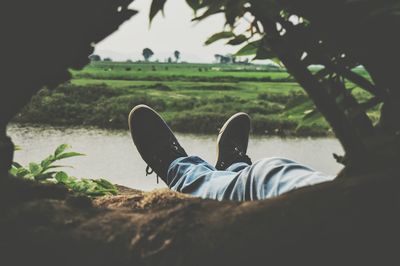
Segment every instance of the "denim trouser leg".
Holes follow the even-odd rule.
[[[240,201],[264,199],[280,195],[286,192],[302,187],[333,180],[335,176],[329,176],[305,166],[284,158],[267,158],[256,162],[251,166],[244,163],[237,163],[232,165],[224,171],[218,171],[212,166],[198,157],[193,156],[178,158],[170,165],[167,178],[167,182],[169,187],[174,190],[200,197],[221,200],[236,200]]]

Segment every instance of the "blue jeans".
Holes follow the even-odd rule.
[[[232,165],[224,171],[219,171],[199,157],[192,156],[179,158],[172,162],[169,168],[167,178],[167,185],[173,190],[199,197],[218,200],[233,200],[237,201],[260,200],[274,197],[298,188],[312,185],[333,180],[335,176],[326,175],[322,173],[300,164],[284,158],[268,158],[255,162],[252,166],[245,163],[237,163]]]

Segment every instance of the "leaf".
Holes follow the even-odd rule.
[[[150,19],[150,23],[158,13],[158,12],[163,11],[166,1],[167,0],[153,0],[151,5],[150,12],[150,16],[149,14]]]
[[[93,179],[92,181],[103,187],[107,189],[116,189],[116,188],[113,184],[108,181],[104,179]]]
[[[235,55],[238,56],[247,56],[256,54],[258,49],[259,49],[261,42],[261,40],[257,40],[259,41],[256,41],[249,43],[238,51]]]
[[[63,153],[59,155],[58,155],[56,159],[58,160],[74,157],[81,156],[85,156],[85,155],[80,153],[74,152],[66,152],[68,153]]]
[[[233,45],[238,45],[243,43],[249,39],[244,35],[242,34],[237,36],[233,39],[231,40],[226,44]]]
[[[60,154],[64,152],[66,149],[71,148],[71,146],[67,144],[63,144],[59,146],[58,146],[54,153],[54,157],[56,157]]]
[[[64,165],[54,165],[49,167],[45,170],[60,168],[74,168],[72,166]]]
[[[41,165],[44,171],[48,169],[51,164],[55,161],[55,157],[52,155],[50,155],[50,156],[46,158],[46,159],[41,162]]]
[[[271,60],[282,68],[285,67],[279,58],[271,58]]]
[[[39,164],[35,163],[30,163],[29,166],[29,170],[31,174],[35,177],[41,174],[43,169]]]
[[[224,39],[235,37],[234,33],[230,31],[224,31],[215,34],[208,38],[206,42],[205,41],[205,45],[209,45],[219,40]]]
[[[315,109],[311,109],[304,112],[305,115],[304,115],[303,119],[302,119],[304,123],[309,123],[314,122],[314,121],[319,119],[322,118],[322,114],[317,110],[319,109],[313,108]]]
[[[191,20],[194,21],[199,21],[205,18],[215,14],[224,12],[221,8],[223,4],[215,1],[215,2],[208,3],[209,7],[202,15],[197,17]]]
[[[21,168],[17,169],[17,170],[15,174],[18,177],[23,177],[21,178],[29,176],[30,174],[29,170],[28,170],[24,168]]]
[[[65,184],[66,184],[69,178],[69,177],[66,173],[61,171],[62,172],[58,172],[55,176],[54,178],[60,183]]]
[[[200,9],[201,5],[199,2],[199,0],[186,0],[186,2],[194,11],[198,11],[196,10]]]
[[[22,168],[24,167],[20,164],[16,162],[13,162],[12,165],[13,167],[18,168]]]
[[[261,45],[259,49],[257,51],[256,56],[252,59],[254,60],[258,59],[260,60],[276,58],[276,54],[270,49],[268,47],[264,46]]]
[[[40,181],[44,181],[50,179],[52,179],[53,178],[52,173],[47,173],[45,174],[40,174],[36,176],[35,175],[35,180]]]
[[[225,6],[225,13],[226,23],[231,26],[234,26],[235,21],[237,17],[242,17],[245,11],[245,10],[243,7],[243,1],[239,1],[241,0],[237,1],[230,1],[228,5],[227,3]]]
[[[10,174],[16,176],[18,170],[19,169],[13,166],[12,167],[9,172]]]

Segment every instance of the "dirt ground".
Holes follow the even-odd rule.
[[[397,174],[386,173],[378,178],[376,174],[369,176],[350,179],[340,179],[333,182],[306,188],[269,200],[253,202],[221,202],[200,199],[166,190],[143,192],[122,187],[118,196],[91,199],[73,195],[61,187],[37,184],[10,177],[1,178],[0,185],[0,260],[3,265],[133,265],[253,265],[257,263],[279,265],[297,264],[301,263],[331,265],[354,263],[378,262],[382,265],[397,258],[397,242],[399,238],[399,179]]]

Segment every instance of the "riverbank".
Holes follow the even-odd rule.
[[[81,71],[73,72],[73,80],[53,90],[44,89],[37,94],[23,111],[15,117],[14,122],[44,124],[60,126],[95,126],[101,128],[126,129],[128,113],[137,104],[146,104],[159,111],[174,131],[185,133],[212,134],[217,132],[225,120],[235,113],[241,111],[249,113],[253,120],[253,133],[261,135],[296,136],[323,136],[332,135],[329,126],[321,116],[314,110],[314,106],[298,85],[292,81],[291,77],[284,71],[261,69],[257,66],[248,66],[236,69],[231,66],[188,64],[152,64],[112,63],[95,63]]]
[[[304,94],[299,91],[289,91],[285,93],[258,93],[252,92],[253,99],[241,97],[238,88],[238,96],[231,92],[212,91],[200,96],[183,95],[173,91],[159,91],[157,87],[161,88],[168,85],[160,84],[153,88],[148,87],[142,88],[113,88],[105,84],[92,84],[84,85],[66,84],[53,90],[44,89],[32,99],[31,103],[15,118],[13,122],[26,123],[45,124],[59,126],[95,126],[100,128],[119,129],[127,129],[128,114],[133,107],[138,104],[147,104],[161,113],[173,130],[184,133],[216,133],[223,123],[233,114],[240,111],[249,113],[253,120],[253,133],[267,135],[294,136],[325,136],[329,134],[329,127],[322,119],[316,120],[311,123],[304,123],[303,118],[304,114],[308,109],[312,109],[312,105]]]

